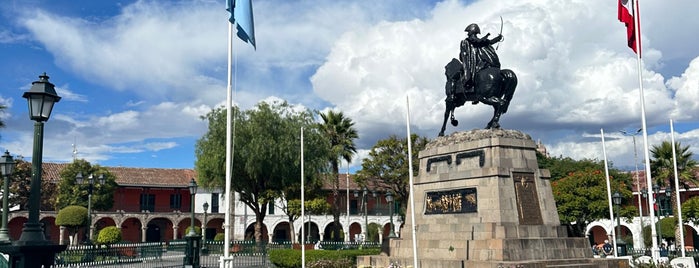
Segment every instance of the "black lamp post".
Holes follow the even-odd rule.
[[[39,76],[39,80],[32,82],[32,87],[22,95],[28,100],[30,120],[35,121],[34,130],[32,161],[32,173],[28,206],[28,218],[23,227],[20,239],[7,246],[0,246],[0,251],[10,255],[9,267],[50,267],[54,265],[56,253],[63,251],[67,246],[54,244],[45,238],[42,225],[39,221],[41,197],[42,165],[44,124],[49,118],[54,104],[62,98],[57,95],[53,84],[48,81],[49,77],[45,73]]]
[[[207,213],[209,206],[208,202],[205,201],[203,205],[204,215],[204,220],[202,226],[202,234],[203,238],[202,249],[201,248],[202,255],[207,255],[208,253],[208,249],[206,243],[206,239]]]
[[[187,243],[186,248],[186,253],[184,259],[184,263],[185,267],[199,268],[199,250],[200,246],[199,244],[201,237],[196,234],[194,225],[195,219],[194,215],[195,205],[194,198],[197,191],[197,185],[196,181],[192,178],[190,182],[188,187],[190,192],[191,213],[190,218],[190,229],[188,233],[185,237]]]
[[[3,194],[2,207],[3,211],[2,216],[2,226],[0,229],[0,243],[6,244],[11,242],[10,240],[8,226],[8,218],[9,210],[8,206],[9,186],[9,182],[10,178],[13,173],[16,164],[8,150],[0,158],[0,172],[3,177]]]
[[[617,248],[617,256],[625,256],[626,254],[626,247],[625,243],[621,238],[621,228],[619,215],[620,211],[620,206],[622,202],[622,197],[620,193],[619,192],[615,192],[612,197],[613,202],[616,207],[617,213],[617,230],[615,240],[616,240]]]
[[[393,198],[393,194],[391,190],[388,190],[386,194],[386,201],[387,201],[389,205],[390,225],[390,231],[388,237],[391,238],[395,238],[396,236],[395,231],[394,233],[393,214],[393,203],[394,199]]]
[[[366,186],[363,189],[363,194],[362,199],[364,211],[365,221],[365,227],[363,237],[363,242],[367,242],[366,241],[368,237],[368,214],[367,210],[368,198],[367,193],[368,195],[368,190]]]
[[[90,174],[87,181],[88,185],[88,231],[88,235],[86,236],[86,240],[85,244],[92,245],[93,231],[92,215],[91,202],[91,198],[93,193],[93,189],[95,184],[95,180],[93,174]],[[76,176],[76,183],[81,184],[85,181],[81,171]],[[106,182],[103,174],[100,174],[98,178],[98,183],[102,185]]]
[[[672,201],[671,196],[672,196],[673,188],[669,186],[665,188],[665,197],[666,203],[669,208],[666,208],[665,211],[665,215],[663,216],[668,216],[673,213],[672,209],[672,206],[670,205]]]
[[[654,185],[653,186],[653,192],[656,198],[654,198],[658,209],[657,210],[658,213],[656,215],[657,219],[656,224],[657,233],[658,237],[658,241],[661,242],[662,240],[662,234],[659,221],[660,221],[660,214],[662,213],[662,209],[660,197],[659,192],[660,194],[660,186],[656,184]]]
[[[32,159],[32,177],[30,185],[30,195],[28,205],[28,220],[24,225],[19,241],[29,244],[37,243],[46,244],[46,240],[39,220],[39,215],[41,195],[42,165],[43,146],[44,122],[49,119],[54,103],[58,102],[62,98],[57,95],[53,84],[48,81],[48,77],[45,73],[39,76],[39,80],[32,83],[31,89],[23,94],[23,98],[27,98],[30,115],[30,119],[35,121],[34,130],[34,139]]]

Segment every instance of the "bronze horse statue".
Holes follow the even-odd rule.
[[[445,73],[447,80],[445,88],[447,97],[445,101],[446,105],[443,124],[438,136],[444,136],[444,132],[446,128],[447,119],[450,118],[452,126],[457,126],[459,121],[454,118],[454,109],[464,105],[466,101],[471,101],[474,105],[479,102],[493,106],[494,110],[493,117],[487,125],[485,129],[500,129],[499,119],[501,115],[507,112],[508,107],[513,96],[517,85],[517,78],[514,72],[508,69],[503,69],[492,67],[483,69],[476,73],[472,86],[466,85],[462,62],[455,58],[445,66]]]

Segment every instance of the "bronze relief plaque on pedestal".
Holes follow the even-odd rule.
[[[425,205],[425,215],[434,214],[451,214],[464,213],[477,212],[476,188],[465,188],[461,189],[447,190],[442,191],[426,192]]]
[[[513,173],[514,187],[515,188],[516,202],[520,224],[525,225],[540,225],[544,223],[542,218],[536,185],[534,182],[534,175],[530,173]]]

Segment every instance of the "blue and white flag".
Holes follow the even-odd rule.
[[[227,0],[227,9],[231,14],[229,21],[234,24],[237,24],[237,36],[242,40],[251,44],[256,50],[256,46],[254,30],[254,21],[253,16],[252,5],[251,0]]]

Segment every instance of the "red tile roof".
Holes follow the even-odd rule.
[[[192,177],[196,179],[196,171],[189,169],[174,169],[152,168],[109,167],[104,167],[116,177],[116,183],[121,186],[159,187],[166,187],[170,188],[180,186],[186,189]],[[50,180],[60,180],[60,171],[70,164],[65,163],[61,164],[57,163],[43,163],[42,167],[43,171],[43,178]]]

